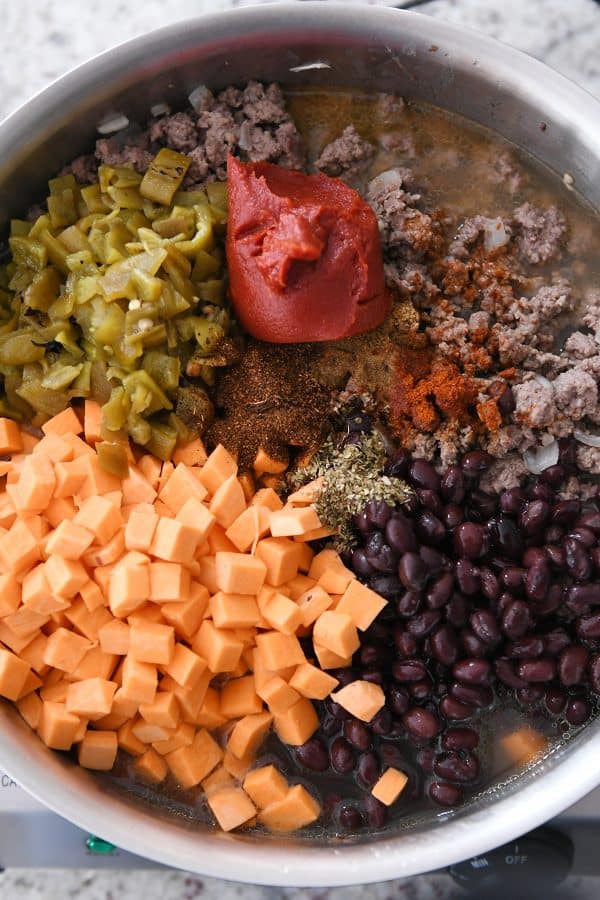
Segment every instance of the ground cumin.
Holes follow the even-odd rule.
[[[207,433],[207,442],[211,447],[220,442],[237,455],[241,469],[250,468],[260,447],[273,458],[287,463],[290,456],[290,448],[316,448],[321,442],[324,425],[330,402],[329,392],[313,376],[321,350],[318,345],[272,344],[249,340],[239,362],[220,371],[214,393],[216,412],[215,420]]]

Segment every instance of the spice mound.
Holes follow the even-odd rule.
[[[230,220],[227,239],[227,254],[232,302],[241,325],[254,337],[278,343],[336,340],[369,330],[382,322],[389,310],[390,300],[385,284],[379,232],[374,213],[355,191],[341,181],[322,175],[308,175],[266,163],[243,164],[230,156],[228,166]]]

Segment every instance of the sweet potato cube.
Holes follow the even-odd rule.
[[[277,459],[273,457],[263,448],[259,447],[253,463],[253,467],[256,473],[261,474],[280,474],[287,470],[289,463],[289,459],[285,460]]]
[[[94,581],[90,580],[80,588],[79,594],[82,600],[89,612],[92,612],[105,604],[105,599],[103,594],[98,585]]]
[[[48,616],[69,608],[69,601],[59,597],[51,590],[46,577],[44,564],[39,564],[27,572],[23,578],[22,587],[17,585],[19,594],[21,594],[24,607],[44,616]],[[8,595],[9,600],[13,595],[11,591]],[[8,616],[12,613],[8,612],[4,614]]]
[[[193,725],[189,723],[181,722],[175,729],[172,735],[164,741],[155,741],[152,745],[155,751],[162,756],[164,756],[171,752],[184,746],[189,746],[193,743],[193,739],[195,734],[195,729]]]
[[[101,567],[108,567],[121,560],[125,553],[124,530],[122,526],[107,543],[100,547],[96,546],[92,546],[82,557],[82,561],[88,568],[96,570]],[[97,580],[95,571],[92,577]]]
[[[115,616],[124,617],[133,612],[148,600],[150,590],[149,565],[129,565],[122,561],[111,571],[108,586],[108,598],[110,609]]]
[[[262,538],[269,533],[269,521],[270,511],[266,506],[252,505],[243,510],[227,529],[226,536],[239,552],[248,552]]]
[[[228,719],[235,719],[243,716],[262,712],[263,706],[261,699],[256,692],[253,674],[230,680],[221,688],[220,707],[221,714]]]
[[[342,657],[349,657],[359,648],[360,644],[356,627],[350,616],[337,611],[325,610],[315,622],[313,629],[313,641]]]
[[[237,475],[238,466],[235,460],[220,443],[208,457],[206,461],[200,470],[198,476],[201,482],[206,488],[211,495],[215,493],[221,484],[229,478],[233,476]]]
[[[165,625],[150,622],[131,625],[128,656],[140,662],[151,663],[159,665],[168,665],[173,657],[175,644],[174,639],[174,630],[172,626]]]
[[[0,496],[0,528],[9,529],[16,519],[16,511],[12,500],[7,493],[2,493]]]
[[[0,565],[5,573],[18,573],[30,567],[40,559],[39,543],[34,537],[23,520],[17,519],[7,532],[0,536]]]
[[[41,427],[45,435],[52,434],[62,435],[69,432],[77,435],[82,433],[83,427],[75,411],[72,407],[68,407],[50,419]]]
[[[199,533],[197,529],[178,520],[160,516],[157,525],[150,550],[152,555],[168,562],[179,563],[187,566],[191,565],[199,539]]]
[[[79,561],[66,559],[56,554],[51,554],[45,562],[45,576],[52,592],[67,599],[75,596],[86,583],[89,577],[83,565]]]
[[[226,747],[223,759],[223,767],[227,772],[231,776],[238,781],[242,781],[248,771],[255,762],[255,753],[249,753],[240,758],[231,753],[228,747]]]
[[[334,690],[338,687],[339,683],[337,679],[318,668],[310,663],[306,662],[297,667],[289,682],[289,686],[301,695],[310,699],[314,699],[323,700]]]
[[[170,602],[162,608],[162,613],[165,620],[173,626],[177,635],[190,642],[198,630],[208,605],[209,595],[207,588],[197,582],[191,582],[189,599],[177,602]]]
[[[0,695],[6,698],[14,701],[18,699],[24,686],[30,671],[29,665],[14,654],[7,650],[0,648]]]
[[[306,661],[304,653],[298,640],[295,636],[282,634],[276,631],[270,631],[257,635],[256,642],[259,655],[265,668],[272,671],[286,667],[300,664]]]
[[[109,714],[111,710],[114,696],[117,689],[116,683],[100,678],[91,678],[71,683],[67,690],[65,707],[68,712],[93,721]]]
[[[87,730],[78,748],[78,761],[81,766],[95,770],[110,771],[115,763],[118,747],[117,734],[113,731],[99,731]]]
[[[71,498],[54,498],[49,504],[44,513],[45,518],[51,527],[55,528],[59,523],[65,519],[74,519],[77,512],[76,506]]]
[[[19,479],[16,485],[16,494],[14,498],[18,509],[32,514],[41,512],[45,509],[52,498],[56,484],[56,478],[52,463],[43,453],[35,456],[29,456],[24,461]]]
[[[236,476],[232,475],[220,484],[214,492],[209,505],[209,510],[214,516],[217,522],[225,529],[229,528],[233,523],[242,513],[246,507],[246,502],[243,490]]]
[[[218,592],[220,588],[217,584],[216,573],[216,560],[214,556],[202,556],[198,561],[198,565],[199,569],[197,577],[199,582],[206,587],[211,594]]]
[[[130,718],[119,727],[117,733],[118,746],[131,755],[136,756],[142,755],[147,749],[146,744],[139,739],[133,732],[133,728],[136,726],[137,720]]]
[[[277,801],[282,800],[288,792],[288,783],[282,774],[272,765],[266,765],[248,772],[243,781],[243,787],[257,808],[262,809]]]
[[[225,719],[220,712],[220,694],[214,689],[207,686],[204,696],[195,713],[193,711],[194,707],[198,705],[198,695],[195,689],[190,691],[186,691],[183,696],[179,696],[182,711],[184,716],[189,715],[189,720],[193,720],[196,724],[211,729],[216,728],[225,723]],[[186,707],[190,712],[186,712]]]
[[[216,521],[206,538],[206,543],[208,547],[208,553],[213,556],[218,552],[225,552],[236,553],[236,546],[227,538],[225,528]]]
[[[316,586],[316,582],[311,578],[303,574],[299,573],[283,586],[288,592],[291,599],[296,601],[305,593]],[[295,545],[300,547],[301,545]]]
[[[179,723],[180,717],[180,708],[176,697],[170,691],[158,691],[151,704],[139,704],[139,712],[143,719],[149,724],[154,724],[171,729],[175,729]]]
[[[324,484],[324,477],[319,477],[302,486],[287,497],[287,503],[296,506],[303,506],[315,503],[319,498],[322,492]]]
[[[44,664],[65,672],[73,672],[81,662],[86,653],[91,647],[91,643],[83,637],[62,627],[60,627],[48,637],[44,653]]]
[[[255,493],[250,502],[251,505],[258,505],[263,506],[272,511],[274,511],[282,509],[284,504],[276,492],[271,488],[262,488]]]
[[[361,680],[350,683],[336,692],[331,694],[332,699],[358,719],[365,722],[370,722],[374,716],[385,704],[385,696],[381,687],[377,684]]]
[[[196,438],[183,446],[178,446],[173,453],[173,462],[177,465],[182,462],[188,466],[201,466],[207,461],[207,454],[205,446],[200,438]]]
[[[92,532],[100,544],[106,544],[123,525],[123,520],[119,506],[105,496],[92,495],[86,498],[82,503],[75,517],[74,522]]]
[[[295,746],[305,743],[319,727],[319,720],[312,702],[306,698],[302,697],[292,706],[283,712],[275,715],[273,722],[276,733],[283,742]]]
[[[16,422],[3,416],[0,420],[0,455],[8,455],[19,452],[23,450],[23,443],[20,429]]]
[[[135,506],[128,520],[125,528],[124,537],[125,546],[127,550],[137,550],[145,553],[149,552],[158,522],[158,517],[153,508],[143,509]]]
[[[267,568],[262,560],[245,554],[228,552],[218,552],[215,556],[215,579],[219,590],[229,593],[238,594],[257,594],[264,582]]]
[[[33,671],[30,671],[27,676],[25,683],[19,695],[18,700],[23,699],[32,693],[43,687],[42,679],[36,675]]]
[[[313,641],[314,652],[320,667],[324,670],[328,669],[345,668],[352,664],[352,656],[343,657],[324,647]]]
[[[83,500],[90,498],[97,498],[102,495],[112,492],[120,491],[122,482],[119,478],[103,469],[95,452],[93,452],[81,457],[81,464],[82,468],[85,473],[85,478],[79,490],[78,496]]]
[[[132,719],[136,716],[138,709],[138,704],[136,701],[127,699],[123,697],[122,688],[118,687],[113,699],[111,711],[108,715],[96,720],[95,727],[105,730],[117,730],[121,728],[123,724]],[[116,681],[119,676],[115,673],[114,680]]]
[[[239,760],[256,752],[270,728],[274,717],[270,713],[262,712],[257,714],[246,715],[237,722],[230,735],[227,746],[228,751]]]
[[[300,595],[296,601],[302,615],[302,625],[308,628],[332,605],[333,601],[331,596],[320,586],[316,585]]]
[[[135,761],[133,765],[136,775],[142,780],[150,784],[159,784],[164,781],[168,773],[168,766],[164,758],[153,748],[149,748],[140,756]]]
[[[72,497],[76,495],[80,489],[85,479],[85,473],[77,461],[67,461],[69,460],[55,463],[54,469],[56,480],[53,497],[57,499]]]
[[[35,633],[50,620],[50,614],[46,613],[40,613],[26,606],[22,606],[15,612],[10,614],[4,618],[4,624],[10,628],[14,633],[20,637],[32,639]]]
[[[265,621],[274,629],[285,635],[293,635],[302,624],[302,612],[297,604],[280,592],[275,592],[269,599],[264,606],[262,610],[262,614]]]
[[[538,731],[530,726],[526,725],[501,737],[499,741],[499,747],[502,764],[506,766],[525,765],[548,748],[547,738]]]
[[[223,831],[230,831],[242,825],[254,816],[256,812],[255,806],[242,788],[238,787],[228,787],[224,786],[214,790],[208,795],[207,800],[209,806],[219,825]]]
[[[12,573],[2,573],[0,576],[0,619],[16,611],[21,604],[22,596],[22,588],[20,583]]]
[[[283,798],[275,801],[260,811],[258,815],[258,821],[272,831],[289,832],[297,830],[317,820],[321,812],[319,804],[301,784],[291,787]]]
[[[154,602],[159,603],[180,601],[188,596],[190,584],[190,574],[180,563],[176,563],[160,561],[151,563],[149,567],[150,583],[149,599]]]
[[[113,674],[117,663],[117,657],[111,654],[104,653],[99,645],[91,647],[86,653],[80,663],[73,671],[65,674],[65,679],[69,681],[74,681],[94,677],[100,677],[109,680]]]
[[[255,599],[251,595],[226,593],[219,591],[209,599],[209,609],[216,628],[246,628],[256,626],[260,620],[260,613]]]
[[[355,575],[343,566],[325,570],[320,577],[317,583],[330,594],[343,594],[350,583],[355,579]]]
[[[89,399],[85,399],[84,406],[84,429],[85,439],[88,444],[94,444],[98,442],[102,439],[101,429],[102,417],[102,411],[101,407],[95,400]]]
[[[300,535],[294,536],[294,540],[298,542],[307,542],[319,540],[338,534],[338,526],[328,526],[324,525],[307,531]]]
[[[127,477],[121,480],[121,487],[123,494],[122,503],[126,505],[151,504],[156,500],[157,494],[155,489],[136,465],[129,465]]]
[[[409,780],[405,773],[397,769],[390,767],[382,774],[370,791],[376,799],[387,806],[391,806],[397,799]]]
[[[207,662],[193,651],[181,643],[176,643],[174,649],[173,657],[170,663],[165,667],[164,671],[182,687],[193,688],[198,682],[200,678],[207,668]]]
[[[60,750],[70,750],[80,728],[81,722],[79,717],[67,712],[64,703],[49,701],[44,701],[39,720],[38,733],[42,741],[50,748]]]
[[[78,600],[65,610],[64,614],[67,620],[73,624],[77,630],[91,641],[97,641],[99,630],[102,626],[110,622],[112,618],[110,611],[103,606],[98,607],[94,611],[90,612],[87,608],[82,600]]]
[[[266,703],[269,708],[270,712],[276,715],[284,712],[296,703],[300,698],[300,694],[279,676],[275,676],[263,684],[257,691],[258,696]]]
[[[191,468],[183,463],[179,463],[175,469],[161,489],[159,495],[160,500],[170,508],[174,514],[178,513],[191,496],[202,502],[207,495],[207,489],[196,476]]]
[[[40,721],[42,709],[42,701],[37,693],[33,692],[16,701],[16,705],[22,717],[33,730],[37,730]]]
[[[231,787],[235,786],[234,780],[224,765],[220,765],[208,776],[202,781],[201,785],[204,792],[207,797],[216,790],[225,787]]]
[[[36,636],[37,635],[30,634],[23,637],[19,636],[7,626],[5,620],[0,620],[0,642],[18,655],[22,652],[23,649],[29,645]]]
[[[276,537],[271,537],[260,541],[256,544],[255,556],[262,560],[266,566],[266,574],[265,579],[268,584],[278,586],[290,581],[297,573],[298,569],[299,556],[298,545],[294,542],[286,538]]]
[[[243,643],[237,639],[231,631],[217,628],[209,619],[203,621],[197,634],[194,638],[192,644],[192,649],[205,659],[210,670],[215,674],[222,672],[231,672],[238,663],[244,648]]]
[[[45,634],[40,633],[20,651],[19,656],[25,662],[40,675],[45,676],[50,668],[44,663],[43,658],[48,638]]]
[[[165,625],[166,623],[162,614],[162,607],[149,602],[144,604],[127,616],[127,622],[130,626],[135,625],[144,625],[149,623]]]
[[[113,619],[100,627],[98,631],[98,637],[102,651],[105,653],[123,656],[127,654],[129,647],[130,626],[121,620]]]
[[[174,778],[183,789],[188,789],[200,783],[221,761],[223,754],[219,746],[205,729],[201,729],[197,733],[191,745],[182,747],[166,755],[165,759]]]
[[[214,516],[205,504],[201,502],[195,497],[189,497],[178,511],[176,516],[177,520],[183,524],[193,528],[196,534],[198,544],[204,541],[213,527],[216,521]]]
[[[363,631],[369,627],[376,617],[387,604],[387,600],[357,580],[352,580],[347,586],[336,608],[336,613],[344,613],[350,616],[357,628]]]
[[[135,724],[132,727],[132,734],[145,744],[149,744],[169,739],[175,730],[164,726],[146,722],[142,717],[135,720]]]
[[[270,529],[273,537],[283,537],[301,535],[322,526],[318,515],[315,509],[311,506],[295,507],[290,505],[286,505],[280,510],[275,511],[271,513],[270,522]]]
[[[155,697],[158,681],[156,667],[152,664],[136,660],[128,655],[124,659],[122,675],[122,686],[123,696],[127,699],[134,700],[138,703],[152,703]]]

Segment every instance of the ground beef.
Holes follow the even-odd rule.
[[[495,153],[490,160],[489,176],[491,181],[501,184],[506,188],[511,195],[521,190],[526,183],[527,177],[522,168],[518,165],[513,156],[509,151],[504,151],[499,154]]]
[[[600,347],[593,337],[585,334],[580,331],[574,331],[567,339],[564,345],[564,352],[570,357],[574,359],[580,360],[595,356],[600,352]]]
[[[368,183],[366,191],[366,198],[376,214],[385,252],[395,255],[409,253],[409,256],[419,258],[428,250],[435,236],[435,227],[431,216],[415,207],[421,199],[420,193],[412,193],[406,189],[412,183],[413,177],[411,171],[403,168],[395,168],[382,173]]]
[[[563,414],[570,419],[577,421],[596,410],[598,402],[598,389],[595,379],[586,372],[575,369],[571,369],[559,375],[553,382],[555,404]]]
[[[549,262],[559,256],[562,243],[566,233],[566,224],[563,216],[555,206],[550,206],[545,209],[537,208],[526,202],[516,209],[513,216],[517,233],[516,240],[516,246],[519,253],[527,262],[534,264]]]
[[[94,182],[97,180],[98,161],[94,154],[87,154],[79,156],[75,159],[66,167],[62,170],[61,175],[71,173],[80,184],[86,184]]]
[[[600,475],[600,448],[592,447],[582,444],[577,444],[577,463],[579,468],[585,472],[596,475]]]
[[[520,454],[511,453],[504,458],[496,461],[491,467],[482,477],[480,484],[481,489],[490,493],[498,493],[503,490],[512,488],[518,486],[527,471],[526,467]]]
[[[118,142],[113,138],[98,140],[96,144],[95,154],[100,164],[111,166],[129,166],[133,168],[141,174],[145,172],[153,158],[153,154],[147,150],[132,145],[119,146]]]
[[[245,117],[254,124],[273,125],[289,120],[289,116],[286,111],[284,99],[279,85],[272,83],[266,87],[258,82],[252,81],[247,84],[242,93],[241,100],[242,110]],[[239,106],[237,94],[233,103],[234,108]],[[224,96],[220,95],[219,100]]]
[[[508,242],[511,232],[509,224],[500,219],[493,219],[481,215],[477,215],[464,220],[449,248],[449,256],[462,259],[468,256],[473,245],[483,237],[485,249],[489,251],[503,245]]]
[[[320,171],[328,175],[336,177],[342,177],[347,180],[351,180],[365,171],[374,155],[375,151],[373,145],[361,138],[353,125],[348,125],[340,136],[325,147],[315,163],[315,167]]]
[[[592,290],[586,294],[584,306],[585,311],[581,322],[595,332],[600,329],[600,290]]]
[[[171,115],[163,116],[150,124],[149,129],[151,143],[157,143],[163,146],[167,146],[180,152],[187,153],[194,149],[198,144],[199,137],[195,118],[188,113],[181,112]]]
[[[515,416],[517,421],[535,428],[540,428],[550,426],[556,417],[556,409],[553,385],[542,384],[532,379],[514,386],[513,391],[515,402]]]

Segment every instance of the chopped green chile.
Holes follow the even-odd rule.
[[[94,397],[103,407],[103,443],[98,446],[104,468],[116,474],[126,473],[128,465],[122,442],[128,436],[163,459],[168,459],[177,445],[188,441],[210,424],[214,411],[205,387],[213,382],[219,344],[232,327],[225,291],[224,235],[227,212],[227,185],[218,183],[187,192],[180,189],[190,163],[187,157],[163,147],[143,176],[130,167],[100,165],[97,183],[80,187],[71,174],[50,180],[46,209],[35,221],[12,220],[8,242],[11,258],[0,270],[0,413],[39,426],[66,407],[75,398]]]

